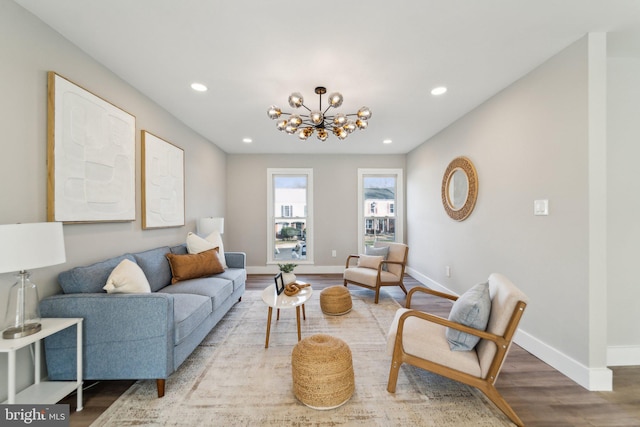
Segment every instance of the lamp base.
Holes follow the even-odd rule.
[[[15,339],[25,337],[31,335],[40,331],[41,329],[41,323],[29,323],[19,327],[10,327],[5,330],[2,335],[3,339]]]

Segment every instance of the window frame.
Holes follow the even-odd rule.
[[[306,260],[296,260],[295,263],[299,265],[304,264],[314,264],[313,252],[313,232],[314,228],[313,221],[313,168],[267,168],[267,250],[266,265],[272,265],[282,263],[274,258],[275,237],[275,220],[274,177],[283,175],[300,176],[305,175],[307,179],[307,199],[305,216],[306,222]]]
[[[358,229],[357,233],[358,243],[358,249],[359,253],[365,253],[364,242],[365,221],[364,192],[364,176],[377,176],[384,177],[395,176],[396,180],[396,196],[394,201],[395,231],[395,241],[399,243],[404,243],[404,188],[403,169],[399,168],[358,168]]]

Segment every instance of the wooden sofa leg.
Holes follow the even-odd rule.
[[[157,379],[157,390],[158,398],[160,398],[164,396],[165,392],[165,379]]]

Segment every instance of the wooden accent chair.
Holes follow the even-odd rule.
[[[470,328],[438,316],[410,309],[411,299],[415,292],[422,292],[455,301],[458,297],[423,287],[412,288],[407,297],[406,308],[399,309],[388,333],[387,350],[392,354],[392,358],[387,390],[391,393],[395,392],[400,367],[404,362],[477,388],[481,391],[513,422],[520,427],[524,424],[494,386],[527,303],[527,297],[505,277],[499,274],[492,274],[489,278],[489,290],[491,301],[491,311],[486,331]],[[447,327],[481,337],[480,342],[471,351],[451,351],[445,333]]]
[[[380,289],[383,286],[400,286],[406,295],[407,291],[403,283],[403,278],[407,261],[408,247],[406,244],[390,242],[375,242],[374,247],[376,248],[389,247],[387,259],[381,262],[377,269],[367,268],[356,265],[351,265],[351,261],[359,258],[359,255],[349,255],[346,261],[343,277],[345,288],[348,283],[375,290],[375,303],[378,304]]]

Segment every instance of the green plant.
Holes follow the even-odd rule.
[[[280,271],[284,273],[291,273],[297,265],[298,264],[289,263],[285,263],[287,264],[278,264]]]

